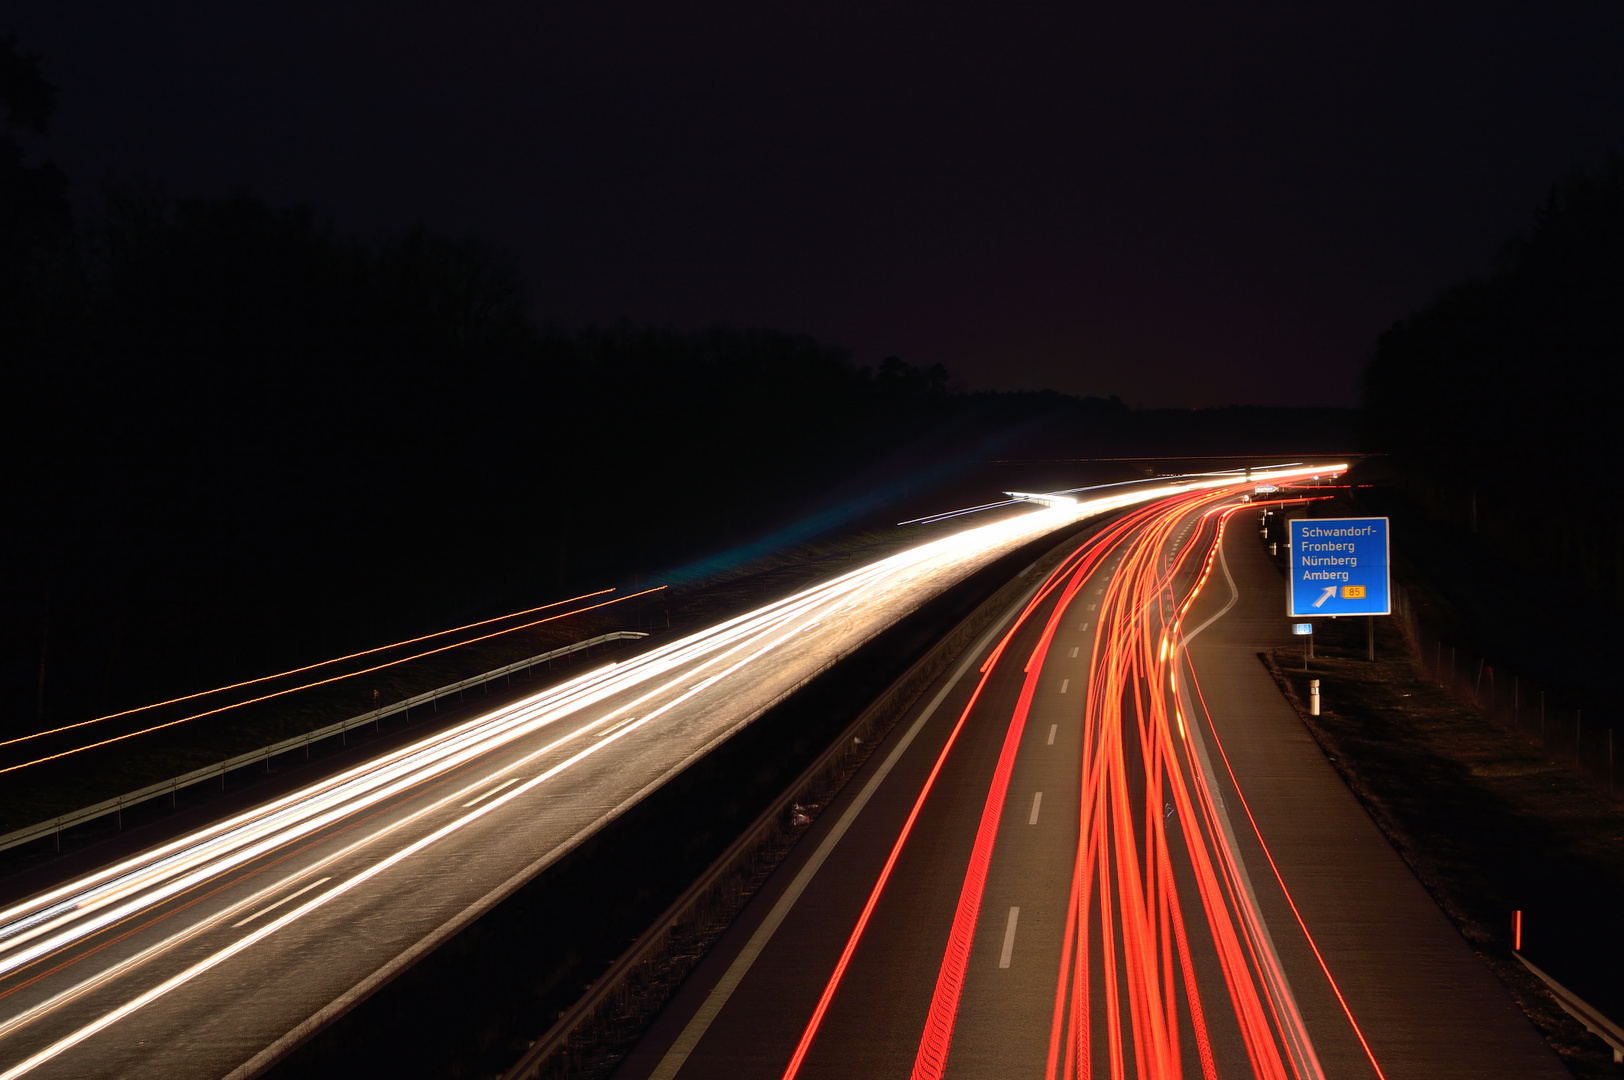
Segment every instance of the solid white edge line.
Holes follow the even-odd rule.
[[[673,1080],[816,873],[942,702],[974,664],[1012,614],[1025,605],[1041,583],[1041,579],[976,641],[947,683],[921,713],[807,861],[651,1073],[648,1080]]]
[[[1010,968],[1020,908],[1016,906],[1012,906],[1009,911],[999,964],[1000,969]]]
[[[1221,538],[1217,543],[1219,562],[1231,592],[1230,600],[1218,611],[1192,631],[1181,635],[1183,639],[1183,647],[1187,650],[1190,642],[1202,632],[1229,612],[1238,602],[1240,594],[1229,569]]]
[[[1227,809],[1222,798],[1222,789],[1212,765],[1196,718],[1192,715],[1189,727],[1189,737],[1201,765],[1203,781],[1213,793],[1216,810],[1229,847],[1234,865],[1262,935],[1261,943],[1274,957],[1274,967],[1285,985],[1275,988],[1272,979],[1264,979],[1266,991],[1276,989],[1290,999],[1299,1017],[1301,1042],[1296,1036],[1298,1032],[1286,1036],[1283,1041],[1294,1066],[1316,1080],[1322,1080],[1324,1073],[1305,1020],[1301,1020],[1301,1008],[1272,938],[1272,933],[1264,916]],[[1240,593],[1229,568],[1222,535],[1217,539],[1218,559],[1231,593],[1230,601],[1220,610],[1183,638],[1183,663],[1194,669],[1188,646],[1191,640],[1225,615],[1238,603]],[[1177,695],[1187,700],[1191,697],[1183,685],[1186,680],[1181,666],[1175,661],[1173,675],[1180,685],[1174,690]]]

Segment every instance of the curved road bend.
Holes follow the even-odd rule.
[[[371,760],[0,910],[0,1080],[24,1077],[247,1077],[474,917],[812,676],[936,594],[999,556],[1088,514],[1156,497],[1145,489],[1087,503],[1037,510],[929,542],[622,663],[611,664]]]
[[[1189,493],[1134,512],[1083,543],[1026,608],[1013,611],[916,706],[813,827],[616,1073],[617,1080],[927,1077],[1566,1077],[1556,1058],[1422,890],[1328,764],[1255,657],[1286,635],[1282,580],[1249,534],[1250,514],[1221,493]]]

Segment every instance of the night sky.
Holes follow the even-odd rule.
[[[897,354],[914,364],[944,363],[967,387],[1117,394],[1135,405],[1350,404],[1375,334],[1440,288],[1487,268],[1502,240],[1526,228],[1554,180],[1624,144],[1624,6],[1617,3],[1101,4],[476,2],[8,3],[0,13],[62,91],[52,136],[38,147],[63,165],[83,198],[106,173],[162,179],[171,195],[220,194],[240,185],[279,203],[308,199],[343,232],[386,233],[419,222],[451,235],[474,234],[511,253],[526,274],[535,319],[572,327],[622,318],[686,328],[718,322],[799,330],[852,347],[859,363]]]

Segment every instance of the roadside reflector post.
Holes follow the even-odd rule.
[[[1312,716],[1319,716],[1321,711],[1320,680],[1316,679],[1310,681],[1310,712]]]

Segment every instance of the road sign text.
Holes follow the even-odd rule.
[[[1331,616],[1389,614],[1388,518],[1327,519],[1294,518],[1289,523],[1290,581],[1289,614],[1293,616]]]

